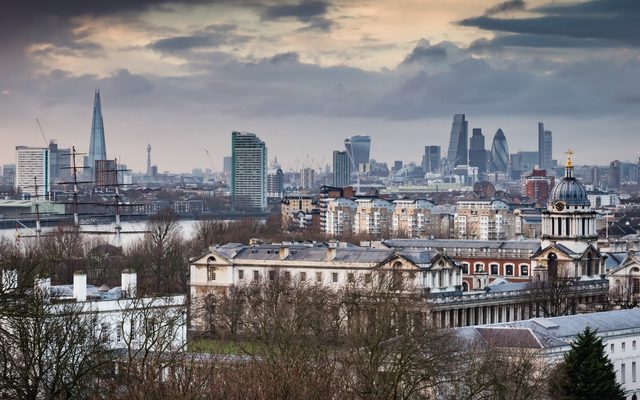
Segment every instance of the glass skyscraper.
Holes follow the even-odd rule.
[[[538,127],[538,146],[539,168],[549,171],[553,168],[552,151],[552,132],[544,129],[544,124],[541,122],[539,122]]]
[[[232,136],[232,203],[234,210],[258,211],[262,211],[266,210],[267,204],[267,149],[265,143],[252,133],[233,131]]]
[[[352,164],[352,170],[358,170],[361,164],[365,164],[369,162],[370,158],[370,154],[371,140],[370,136],[357,135],[352,137],[345,140],[345,147],[350,160]]]
[[[465,114],[455,114],[453,120],[447,156],[448,166],[453,167],[459,165],[466,165],[468,162],[468,121],[465,120]]]
[[[473,167],[477,167],[480,174],[486,172],[487,166],[487,153],[485,149],[485,138],[480,128],[474,128],[472,131],[472,136],[470,140],[469,161],[469,165]]]
[[[85,165],[87,174],[93,179],[95,179],[95,160],[107,160],[103,118],[101,108],[101,104],[100,93],[98,89],[95,90],[94,102],[92,122],[90,144],[87,159],[87,165]]]
[[[349,156],[346,151],[333,151],[333,186],[341,188],[349,186],[350,182],[351,163],[349,159]]]
[[[440,172],[441,154],[441,150],[440,146],[435,146],[425,146],[425,150],[423,158],[423,168],[425,172]]]
[[[507,172],[509,165],[509,152],[506,138],[502,130],[498,129],[493,139],[491,152],[491,156],[492,172]]]

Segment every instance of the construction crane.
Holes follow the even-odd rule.
[[[38,118],[35,118],[36,122],[42,136],[45,142],[45,146],[49,146],[49,142],[45,134],[40,122]]]
[[[206,147],[205,150],[205,151],[209,162],[212,169],[212,174],[214,170],[215,171],[214,163],[213,162],[210,153]]]

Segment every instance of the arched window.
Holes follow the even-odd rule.
[[[499,264],[493,263],[491,264],[490,265],[490,274],[493,275],[499,275]]]
[[[589,276],[593,275],[593,259],[591,253],[590,253],[587,260],[587,276]]]
[[[476,282],[476,289],[481,289],[482,287],[482,281],[481,279],[477,279]]]
[[[557,255],[554,253],[549,253],[548,257],[547,258],[547,269],[548,277],[551,279],[556,279],[558,271],[557,266]]]
[[[209,256],[207,259],[207,264],[215,263],[216,262],[216,258],[213,256]]]
[[[512,264],[506,264],[505,267],[505,275],[508,276],[513,276],[514,274],[514,265]]]
[[[469,290],[468,284],[467,282],[463,282],[462,285],[462,290],[466,292],[467,291]]]
[[[475,263],[474,266],[474,272],[476,273],[480,273],[484,272],[484,264],[482,263]]]
[[[528,276],[529,274],[529,265],[525,264],[521,264],[520,267],[520,276]]]
[[[467,274],[469,274],[469,263],[465,262],[464,262],[461,264],[462,268],[462,273],[466,275]]]

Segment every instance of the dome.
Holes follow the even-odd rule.
[[[561,181],[554,187],[550,197],[550,202],[554,203],[560,201],[564,202],[568,205],[583,205],[590,206],[590,202],[587,196],[587,192],[583,184],[574,177],[573,170],[574,170],[571,158],[572,153],[570,149],[567,153],[568,157],[565,167],[565,175]]]
[[[552,202],[562,201],[569,205],[590,205],[590,201],[588,199],[586,190],[580,181],[572,177],[571,178],[565,177],[554,187],[550,198]]]

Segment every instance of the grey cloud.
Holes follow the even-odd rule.
[[[618,45],[640,46],[640,25],[637,21],[640,14],[640,2],[633,0],[593,0],[581,3],[563,4],[553,4],[531,10],[543,16],[537,17],[510,19],[481,16],[467,19],[457,22],[463,26],[477,27],[484,30],[522,35],[534,35],[561,38],[567,38],[564,44],[568,47],[575,47],[579,42],[570,39],[591,39],[596,46],[600,45],[599,40],[605,40]],[[533,44],[532,38],[523,38],[519,40],[525,45]],[[514,39],[510,38],[511,43],[517,43]]]
[[[328,9],[329,3],[325,1],[303,1],[297,4],[290,4],[268,5],[264,7],[262,14],[262,18],[266,20],[285,18],[294,18],[304,22],[310,22],[313,18],[325,15]]]
[[[447,58],[447,53],[446,44],[443,42],[433,45],[428,40],[420,39],[414,49],[407,55],[403,61],[403,64],[419,63],[425,61],[430,62],[443,60]]]
[[[236,26],[228,24],[222,25],[211,25],[201,30],[197,30],[190,35],[173,36],[157,40],[149,44],[148,47],[159,52],[170,53],[181,52],[199,48],[215,48],[224,45],[235,45],[244,43],[250,40],[249,36],[235,33]]]
[[[495,5],[491,7],[485,11],[485,15],[492,15],[509,12],[518,11],[525,9],[526,5],[525,1],[521,0],[508,0]]]

